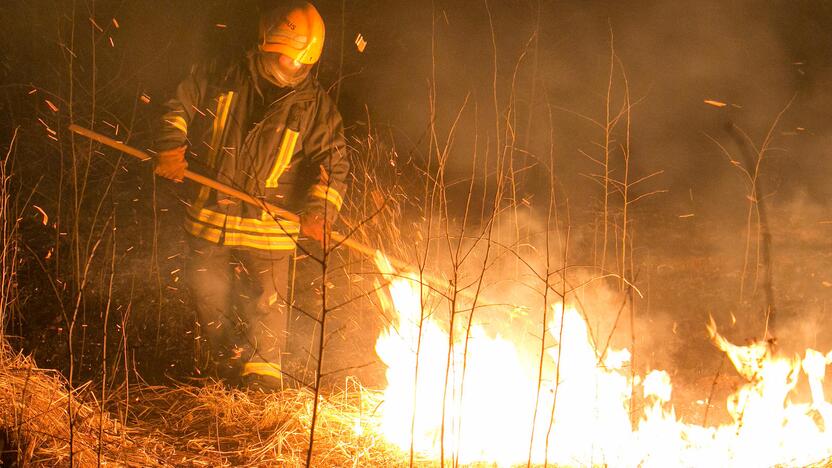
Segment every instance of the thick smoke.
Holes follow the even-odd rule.
[[[694,378],[719,368],[720,356],[707,341],[704,326],[710,313],[735,341],[762,337],[766,305],[764,271],[770,267],[781,346],[828,346],[817,327],[832,295],[828,236],[832,229],[829,144],[830,136],[832,7],[812,1],[609,1],[435,2],[317,1],[327,23],[327,48],[317,74],[336,96],[352,135],[360,135],[370,124],[396,143],[404,178],[415,179],[430,158],[435,169],[436,150],[449,142],[447,181],[464,181],[476,159],[476,200],[493,197],[498,155],[509,156],[517,173],[516,202],[523,205],[523,218],[505,220],[506,226],[524,225],[521,254],[539,268],[541,264],[541,232],[556,229],[545,224],[551,170],[556,180],[561,236],[569,225],[572,245],[569,259],[577,265],[598,265],[598,218],[602,207],[596,159],[602,158],[603,130],[609,86],[613,116],[624,106],[626,76],[630,100],[630,181],[662,171],[633,189],[629,197],[658,192],[630,206],[629,234],[632,240],[632,278],[647,296],[637,301],[639,346],[653,351],[642,364],[666,367],[668,362],[696,369]],[[70,55],[75,55],[75,93],[86,99],[91,80],[90,36],[97,37],[97,96],[100,116],[132,124],[136,145],[145,145],[156,107],[198,57],[238,50],[251,40],[249,28],[258,2],[89,2],[97,9],[73,10],[68,2],[31,1],[16,8],[3,5],[3,52],[4,116],[35,128],[23,143],[44,140],[43,131],[23,103],[36,102],[49,124],[55,116],[43,107],[41,96],[48,91],[67,99]],[[762,261],[757,207],[753,205],[750,229],[747,223],[750,198],[758,197],[765,206],[771,239],[769,263]],[[627,142],[627,124],[622,119],[611,132],[611,178],[623,178],[621,146]],[[458,224],[464,208],[468,183],[456,183],[450,187],[448,213]],[[759,149],[773,127],[757,184],[759,195],[751,191],[743,171],[753,171]],[[111,48],[87,18],[117,19],[121,27],[106,26],[115,46]],[[593,298],[615,310],[616,296],[595,290]],[[621,197],[612,193],[612,221],[620,223]],[[72,24],[78,25],[76,51],[67,50]],[[352,41],[360,32],[369,44],[361,54]],[[56,198],[55,189],[43,183],[44,198]],[[149,106],[135,104],[142,93],[152,98]],[[34,98],[27,96],[30,84],[43,90]],[[51,174],[55,170],[30,167],[31,172]]]
[[[467,95],[468,101],[457,127],[450,158],[451,172],[468,175],[477,138],[478,159],[489,158],[493,170],[502,145],[512,145],[515,168],[537,162],[520,181],[518,192],[544,214],[548,189],[547,168],[554,168],[563,200],[568,199],[575,230],[598,219],[600,187],[588,176],[600,170],[585,154],[600,159],[604,133],[594,122],[604,122],[609,82],[613,115],[624,105],[625,72],[632,106],[630,134],[631,180],[662,170],[660,175],[633,189],[631,196],[662,190],[630,207],[639,283],[649,285],[649,319],[661,325],[647,328],[659,338],[675,330],[677,347],[667,351],[682,364],[717,368],[720,362],[703,329],[709,314],[725,325],[726,333],[738,341],[764,337],[770,288],[779,328],[771,333],[786,339],[792,326],[829,299],[830,289],[822,285],[829,258],[811,253],[825,245],[830,190],[824,176],[832,170],[828,156],[829,128],[820,110],[829,107],[829,53],[822,38],[828,38],[828,7],[811,2],[698,2],[694,4],[660,2],[439,3],[434,8],[408,6],[409,16],[370,29],[369,40],[378,37],[396,58],[385,63],[368,61],[360,80],[387,84],[381,89],[368,88],[367,100],[378,117],[420,144],[426,154],[428,142],[419,139],[429,125],[429,84],[435,85],[436,128],[443,144]],[[626,137],[626,125],[620,121],[613,132],[612,178],[622,178],[621,147]],[[575,262],[592,262],[591,248],[575,251]],[[765,143],[754,192],[748,173],[753,174]],[[615,210],[622,208],[619,196],[612,197]],[[616,54],[610,77],[610,50]],[[772,234],[767,246],[762,231]],[[760,223],[760,207],[767,218]]]

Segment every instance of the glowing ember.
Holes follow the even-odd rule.
[[[397,276],[385,258],[377,257],[378,268],[388,276],[393,324],[379,336],[375,349],[388,368],[379,430],[387,440],[406,452],[412,449],[419,458],[461,463],[488,462],[503,466],[526,463],[580,466],[760,466],[809,464],[832,455],[832,432],[824,430],[832,421],[832,407],[824,400],[822,380],[831,357],[809,349],[803,359],[773,356],[765,341],[746,346],[734,346],[717,333],[713,320],[708,328],[716,345],[725,352],[747,383],[730,397],[726,405],[734,422],[713,428],[686,423],[676,416],[670,402],[672,387],[668,373],[658,370],[631,379],[628,349],[610,349],[601,357],[592,344],[584,317],[572,306],[554,305],[549,326],[553,346],[548,347],[543,377],[538,393],[537,355],[522,351],[514,343],[476,324],[472,326],[465,360],[465,331],[455,333],[448,369],[449,334],[446,326],[431,314],[422,315],[420,288],[416,279]],[[809,404],[791,401],[801,373],[808,379],[812,400]],[[635,387],[643,397],[641,411],[631,420],[631,398]]]

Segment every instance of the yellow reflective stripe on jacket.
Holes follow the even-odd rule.
[[[299,233],[300,229],[300,225],[296,222],[280,219],[276,220],[271,217],[262,219],[248,218],[228,215],[207,209],[196,210],[188,209],[188,215],[197,221],[217,228],[242,231],[260,234],[285,235],[295,235]]]
[[[227,122],[230,107],[234,94],[233,90],[218,97],[217,113],[213,123],[213,128],[210,152],[209,164],[213,164],[215,162],[214,157],[218,154],[220,149],[219,146],[222,142],[223,133]]]
[[[340,210],[343,202],[343,198],[341,194],[330,186],[323,184],[315,184],[311,190],[311,196],[317,198],[326,200],[335,206],[336,210]]]
[[[219,148],[226,125],[230,108],[234,94],[233,90],[219,96],[213,127],[211,141],[208,158],[208,166],[213,167],[216,161],[216,156],[219,152]],[[206,186],[202,186],[194,204],[195,209],[200,209],[206,201],[211,189]]]
[[[246,376],[251,374],[264,375],[276,378],[277,379],[282,379],[281,368],[279,365],[273,363],[259,362],[249,362],[244,364],[242,376]]]
[[[266,181],[265,187],[270,188],[276,188],[278,185],[278,180],[285,170],[291,161],[298,138],[299,133],[286,127],[275,163]]]
[[[167,113],[163,118],[165,122],[181,131],[187,135],[188,131],[187,121],[182,116],[173,114],[174,113]]]
[[[300,225],[296,222],[270,218],[264,220],[228,215],[207,209],[197,210],[190,208],[185,221],[185,230],[192,235],[216,243],[222,241],[224,245],[249,247],[264,250],[291,250],[295,248],[300,229]]]
[[[222,237],[223,245],[245,247],[253,248],[261,250],[277,250],[282,251],[295,249],[296,241],[292,236],[280,235],[271,236],[260,234],[232,231],[223,231],[223,229],[197,222],[189,218],[185,220],[185,230],[192,235],[214,243],[219,243]]]

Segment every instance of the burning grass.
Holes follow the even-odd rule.
[[[310,391],[294,389],[268,394],[230,390],[215,382],[199,387],[184,385],[173,387],[135,386],[115,392],[103,412],[88,385],[69,392],[64,379],[56,372],[38,368],[31,359],[6,352],[0,363],[0,427],[16,450],[17,462],[25,466],[70,466],[70,433],[75,467],[108,464],[120,466],[303,466],[306,460],[313,395]],[[386,466],[403,464],[403,455],[379,438],[372,429],[380,395],[364,388],[355,381],[348,381],[342,389],[321,400],[312,466]],[[70,428],[70,407],[74,418]]]

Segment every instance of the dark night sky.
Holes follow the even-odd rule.
[[[603,117],[611,31],[618,56],[629,80],[632,99],[638,102],[633,114],[633,158],[640,172],[666,171],[659,184],[673,192],[715,193],[736,181],[710,137],[726,142],[725,124],[730,120],[759,143],[776,115],[793,96],[795,100],[777,131],[776,147],[784,149],[771,159],[777,175],[769,186],[790,196],[805,193],[815,202],[824,203],[831,194],[822,174],[829,172],[828,119],[832,6],[820,1],[705,1],[695,2],[649,1],[433,2],[403,2],[349,1],[342,17],[340,1],[319,2],[328,26],[328,44],[320,71],[323,83],[332,84],[338,70],[342,29],[345,42],[341,106],[349,124],[365,120],[365,103],[375,124],[392,127],[401,138],[418,140],[428,122],[428,84],[431,73],[431,24],[434,20],[438,123],[446,129],[468,92],[471,96],[457,141],[456,167],[467,168],[473,134],[493,136],[492,62],[493,54],[489,9],[497,52],[497,94],[501,111],[505,111],[512,72],[539,19],[539,35],[518,70],[516,86],[519,112],[527,121],[532,77],[537,77],[530,128],[517,128],[522,137],[531,132],[529,150],[542,155],[547,153],[549,127],[544,92],[553,110],[556,157],[566,185],[580,191],[579,174],[590,168],[579,150],[592,152],[601,135],[577,114],[597,119]],[[133,110],[108,101],[131,100],[138,89],[147,92],[159,102],[197,56],[235,47],[236,39],[249,33],[255,2],[75,1],[76,17],[88,18],[91,7],[117,45],[98,49],[100,101],[112,114],[125,115]],[[73,2],[65,1],[8,2],[5,6],[3,82],[41,85],[57,91],[66,80],[65,54],[58,44],[67,40]],[[356,53],[351,41],[360,32],[370,44],[364,54]],[[702,103],[706,98],[732,104],[720,110]],[[621,75],[617,75],[614,101],[620,105]],[[152,118],[151,108],[139,109],[139,121]],[[78,25],[79,40],[92,27],[87,23]],[[116,17],[121,27],[115,31],[107,20]],[[480,117],[474,125],[474,107]]]

